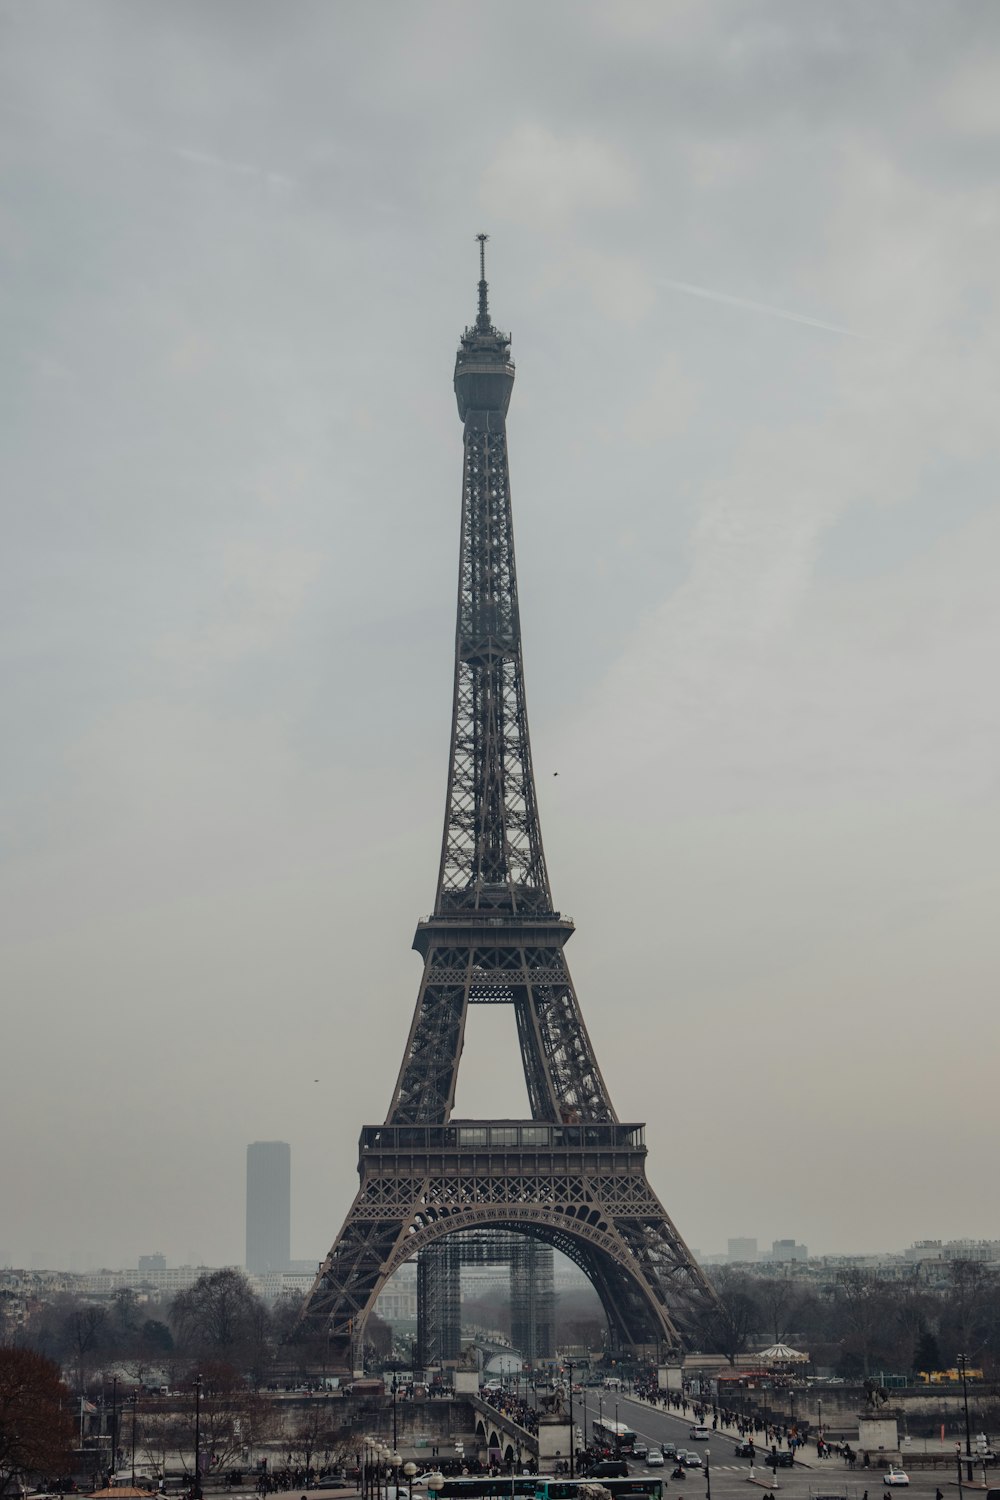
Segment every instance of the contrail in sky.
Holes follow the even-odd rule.
[[[786,320],[827,331],[856,338],[864,338],[868,336],[852,329],[815,318],[738,296],[713,290],[683,281],[659,277],[655,281],[663,286],[686,294],[745,309],[760,312]]]

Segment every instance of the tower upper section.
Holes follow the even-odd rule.
[[[480,278],[478,286],[478,313],[475,323],[466,329],[462,336],[456,358],[454,385],[460,419],[465,422],[470,412],[490,412],[505,416],[508,408],[514,379],[515,368],[509,354],[510,336],[499,331],[491,323],[488,308],[488,286],[485,276],[485,244],[488,236],[480,233],[477,237],[480,245]]]

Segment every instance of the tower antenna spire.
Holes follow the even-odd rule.
[[[478,288],[479,302],[477,324],[478,328],[484,332],[489,330],[490,326],[487,295],[488,291],[488,286],[485,276],[485,245],[490,236],[485,233],[479,233],[476,237],[479,244],[480,260],[480,277]]]

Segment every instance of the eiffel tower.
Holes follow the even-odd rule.
[[[506,416],[515,376],[508,337],[490,322],[484,236],[479,234],[478,316],[461,337],[453,380],[464,437],[460,555],[451,746],[442,850],[433,916],[418,924],[413,945],[423,959],[422,981],[386,1123],[361,1129],[358,1194],[299,1314],[299,1333],[325,1334],[329,1363],[353,1369],[367,1317],[388,1277],[425,1247],[460,1230],[504,1230],[547,1241],[578,1264],[601,1297],[613,1347],[660,1359],[696,1342],[718,1299],[646,1180],[644,1125],[619,1122],[584,1023],[564,954],[574,924],[554,909],[543,849],[529,743],[509,484]],[[451,1117],[469,1005],[513,1005],[531,1113],[531,1120],[465,1121]]]

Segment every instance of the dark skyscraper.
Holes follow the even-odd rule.
[[[245,1266],[253,1274],[287,1271],[290,1261],[290,1146],[280,1141],[252,1142],[247,1148],[246,1247]]]

